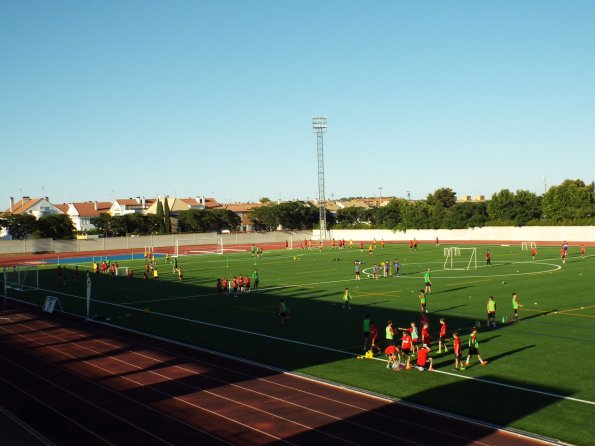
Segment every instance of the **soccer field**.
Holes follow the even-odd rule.
[[[445,411],[578,444],[595,444],[595,381],[592,376],[595,347],[595,304],[593,297],[595,258],[588,255],[582,260],[577,248],[571,246],[566,264],[562,265],[558,248],[539,247],[536,260],[519,246],[477,246],[477,268],[467,269],[471,252],[462,249],[452,266],[460,269],[444,269],[446,245],[421,244],[415,252],[402,244],[387,244],[383,251],[378,245],[373,256],[348,246],[343,250],[288,250],[268,251],[258,260],[248,252],[180,257],[179,262],[185,273],[181,283],[169,264],[158,258],[159,281],[141,279],[145,261],[119,261],[121,266],[134,267],[135,279],[92,275],[91,313],[109,322],[255,361],[379,393]],[[427,296],[435,372],[386,370],[383,354],[372,360],[357,360],[362,353],[362,321],[368,312],[379,327],[379,343],[384,347],[384,327],[390,318],[398,328],[420,320],[418,292],[424,285],[424,272],[430,267],[433,293]],[[40,291],[9,291],[10,296],[41,304],[46,295],[57,295],[65,311],[85,315],[85,277],[74,278],[72,265],[66,267],[67,284],[57,279],[54,265],[40,271]],[[476,357],[465,371],[455,371],[452,352],[436,354],[440,318],[445,317],[450,331],[457,329],[466,348],[470,328],[480,322],[479,339],[481,356],[490,362],[486,367],[479,366]],[[216,278],[251,274],[257,268],[261,282],[258,290],[236,296],[216,293]],[[402,275],[374,280],[368,277],[374,264],[397,258],[402,265]],[[486,329],[486,301],[492,294],[497,304],[497,329]],[[282,325],[276,311],[281,298],[288,304],[292,318]],[[519,294],[521,322],[513,323],[511,298],[513,291]],[[347,286],[352,293],[352,310],[342,309],[342,293]],[[362,281],[354,281],[354,260],[362,261]],[[492,266],[485,266],[485,249],[492,252]],[[79,264],[80,271],[87,271],[89,263]]]

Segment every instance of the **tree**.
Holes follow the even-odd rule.
[[[165,233],[165,228],[164,211],[162,201],[158,199],[156,207],[156,216],[159,222],[158,232],[161,233]]]
[[[296,230],[305,229],[310,229],[318,222],[319,216],[319,208],[312,206],[306,206],[302,201],[292,201],[290,202],[284,202],[274,206],[277,208],[278,222],[286,229]]]
[[[106,213],[103,213],[98,216],[91,219],[91,222],[97,230],[105,235],[113,235],[113,231],[114,217],[113,217]]]
[[[34,216],[27,214],[5,214],[0,220],[0,227],[6,228],[7,231],[13,239],[20,239],[18,240],[26,239],[38,229],[38,221]]]
[[[529,191],[523,190],[519,190],[514,193],[507,189],[504,189],[499,192],[494,194],[488,203],[487,208],[490,220],[496,224],[512,224],[518,226],[522,226],[533,220],[539,219],[542,213],[541,206],[541,199],[535,194]]]
[[[50,214],[39,218],[38,223],[38,234],[40,238],[49,238],[57,240],[62,240],[73,239],[75,235],[75,228],[69,216],[65,214]]]
[[[338,223],[345,225],[350,225],[360,223],[363,221],[362,219],[364,208],[355,206],[349,206],[344,208],[338,209],[337,214],[337,219]]]
[[[181,232],[208,232],[215,231],[219,232],[224,229],[229,229],[234,230],[241,224],[241,220],[239,216],[231,210],[223,209],[210,210],[198,209],[193,209],[180,212],[178,219],[178,226]]]
[[[164,230],[167,234],[172,232],[171,217],[170,209],[169,207],[168,200],[167,197],[164,201]]]
[[[440,206],[446,209],[452,207],[456,202],[456,193],[450,188],[438,188],[433,194],[429,194],[426,200],[429,205],[434,206]]]
[[[432,227],[431,221],[432,215],[432,208],[426,201],[417,201],[419,202],[409,203],[403,208],[402,219],[397,228],[401,230],[414,229],[431,229]]]
[[[449,208],[446,212],[442,227],[449,229],[460,229],[476,227],[483,227],[489,218],[486,203],[481,202],[477,203],[473,202],[460,202]]]
[[[533,220],[538,220],[542,214],[542,209],[541,198],[532,192],[524,190],[519,190],[515,192],[514,207],[514,224],[517,226],[523,226]]]
[[[488,214],[491,221],[503,223],[512,223],[514,216],[514,209],[515,205],[514,194],[508,189],[502,189],[501,191],[493,194],[487,205]]]
[[[587,185],[581,180],[570,180],[568,179],[558,186],[553,186],[543,195],[542,202],[543,212],[548,219],[555,221],[559,221],[563,219],[576,219],[592,217],[595,213],[595,196],[593,183]]]
[[[253,208],[250,212],[250,218],[254,224],[255,230],[261,230],[272,231],[276,229],[279,223],[278,215],[276,205],[270,205],[268,206],[264,206]]]
[[[260,198],[259,201],[259,202],[263,204],[267,204],[271,202],[270,198],[269,198],[265,196],[265,197]]]
[[[381,207],[377,209],[377,221],[381,224],[383,228],[388,229],[393,229],[397,228],[402,218],[402,208],[407,205],[405,200],[392,200],[385,206]]]

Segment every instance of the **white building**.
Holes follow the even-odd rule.
[[[77,231],[87,231],[94,230],[95,226],[91,222],[93,218],[97,217],[103,213],[109,213],[112,206],[112,202],[103,202],[93,201],[91,202],[77,202],[69,203],[67,213],[72,221]]]

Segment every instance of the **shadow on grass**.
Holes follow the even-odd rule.
[[[118,278],[93,277],[94,293],[103,297],[104,302],[92,301],[92,313],[108,318],[114,324],[290,370],[306,368],[340,361],[361,353],[359,345],[363,345],[361,337],[362,321],[366,313],[371,313],[378,327],[380,344],[384,346],[384,328],[388,319],[393,319],[395,327],[408,327],[412,321],[420,326],[420,314],[416,311],[377,307],[371,309],[369,305],[378,305],[389,301],[360,304],[354,303],[351,310],[343,310],[338,304],[343,284],[337,284],[338,293],[322,293],[309,297],[315,291],[305,288],[263,290],[234,297],[215,294],[214,287],[166,280],[156,284],[150,280]],[[486,383],[480,385],[471,380],[437,387],[409,396],[407,400],[505,425],[555,403],[560,398],[530,394],[515,389],[511,398],[522,403],[510,409],[501,394],[509,394],[513,389],[488,388],[491,402],[492,390],[496,390],[498,404],[485,407],[461,402],[460,395],[482,395],[486,393]],[[154,384],[158,393],[171,392],[181,395],[190,387],[215,388],[221,385],[221,374],[231,381],[246,378],[229,376],[219,372],[198,377],[183,377],[176,381],[178,385],[167,383]],[[83,315],[85,311],[85,299],[65,294],[62,287],[52,291],[22,293],[20,297],[40,305],[47,294],[59,295],[65,310]],[[328,425],[328,429],[347,428],[356,420],[358,424],[377,423],[375,413],[369,413]],[[461,334],[465,336],[476,321],[470,317],[450,316],[446,318],[450,328],[461,327]],[[441,312],[467,306],[463,304],[435,311],[429,315],[432,337],[437,340]],[[295,318],[282,325],[277,314],[277,305],[281,297],[285,300]],[[489,357],[489,361],[496,361],[534,347],[531,345]],[[67,292],[84,296],[84,284],[69,286]],[[480,343],[486,343],[502,335],[481,332]],[[545,391],[565,396],[574,393],[568,389],[552,389],[539,387]],[[105,355],[122,353],[118,348],[104,353],[88,355],[90,359],[100,359]],[[117,305],[118,300],[140,302],[123,307]],[[325,296],[336,297],[336,303],[322,300]],[[439,367],[450,362],[439,357]],[[493,378],[502,383],[502,377]]]
[[[185,370],[193,368],[196,372],[139,386],[117,389],[119,393],[133,400],[152,405],[168,401],[173,397],[185,398],[203,391],[226,392],[238,397],[238,389],[230,389],[230,384],[249,385],[263,379],[270,383],[282,374],[273,370],[254,366],[229,358],[223,358],[139,335],[66,318],[64,323],[58,315],[60,327],[79,326],[103,339],[111,335],[126,342],[123,346],[100,353],[91,352],[67,360],[53,359],[34,348],[23,354],[40,362],[38,370],[68,369],[68,373],[76,374],[75,362],[111,360],[111,356],[139,349],[144,356],[159,357],[166,352],[170,359],[156,363],[134,365],[95,379],[107,386],[119,377],[155,372],[162,376],[163,370],[173,366],[181,366]],[[317,424],[317,428],[294,435],[277,434],[286,442],[297,444],[318,444],[321,438],[342,437],[361,444],[379,444],[383,441],[415,441],[423,443],[467,444],[494,434],[495,428],[465,423],[433,413],[412,408],[403,403],[387,402],[368,410],[357,410],[354,416],[341,415],[333,421]],[[430,380],[432,387],[407,396],[407,402],[423,405],[504,426],[510,425],[559,402],[575,392],[567,387],[534,387],[539,393],[526,393],[526,383],[488,375],[479,380],[464,380],[436,386],[439,375],[414,370],[404,373],[419,374],[421,378]],[[347,356],[343,353],[318,349],[306,344],[288,344],[286,340],[270,335],[258,336],[248,333],[230,332],[228,328],[211,326],[204,332],[192,321],[177,319],[174,325],[168,327],[168,337],[181,340],[235,355],[246,356],[255,361],[270,363],[281,360],[284,368],[295,368],[340,361]],[[153,331],[164,328],[165,316],[151,313],[143,314],[142,318],[130,317],[128,323],[148,322]],[[488,358],[495,361],[535,346],[530,345]],[[338,319],[357,313],[342,310],[334,315]],[[392,371],[386,371],[393,378],[398,381],[399,375]],[[94,339],[93,335],[83,335],[81,341]],[[12,354],[18,356],[19,348],[12,345]],[[380,371],[385,372],[383,364],[378,364]],[[499,382],[498,387],[485,381]],[[481,340],[484,342],[500,335]]]

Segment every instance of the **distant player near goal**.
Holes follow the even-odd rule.
[[[428,268],[424,276],[425,286],[425,293],[427,293],[431,294],[432,290],[431,288],[432,286],[430,274],[430,268]]]

